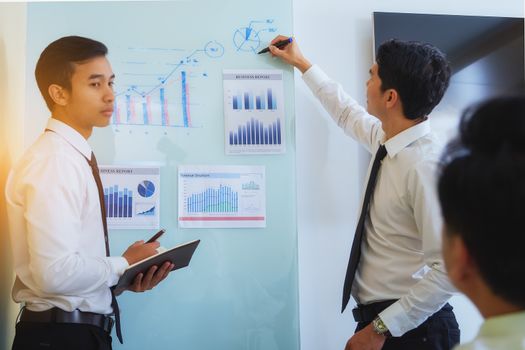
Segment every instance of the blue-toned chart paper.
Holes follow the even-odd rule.
[[[266,227],[266,219],[265,168],[261,166],[186,166],[179,166],[179,226],[189,228],[233,228]]]
[[[114,166],[100,166],[100,173],[104,191],[104,198],[106,210],[106,216],[109,229],[155,229],[159,227],[160,219],[160,167],[136,167]]]
[[[223,70],[223,77],[225,127],[225,151],[228,155],[251,154],[277,154],[285,152],[285,136],[284,127],[285,123],[283,89],[283,75],[281,70]]]

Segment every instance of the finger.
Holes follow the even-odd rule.
[[[144,244],[144,241],[142,240],[138,241],[137,241],[132,244],[132,246],[136,246]]]
[[[272,45],[268,47],[272,55],[278,57],[283,57],[285,54],[284,50],[282,49],[277,48],[277,47]]]
[[[272,45],[273,45],[277,42],[279,41],[288,39],[288,37],[287,36],[279,35],[275,37],[270,43]]]
[[[162,279],[165,279],[173,269],[175,265],[172,263],[168,263],[166,267],[166,270],[164,272],[164,277],[163,275]]]
[[[135,278],[133,283],[130,287],[129,289],[135,292],[139,292],[143,291],[141,287],[143,277],[143,273],[139,273]]]
[[[152,283],[154,287],[164,279],[166,278],[169,273],[171,269],[169,268],[173,266],[169,261],[166,261],[161,267],[155,274],[151,282]]]
[[[156,241],[149,243],[145,243],[144,245],[150,248],[155,249],[159,248],[160,247],[160,243],[157,241]]]
[[[142,282],[142,287],[146,290],[148,290],[152,288],[152,279],[155,273],[158,269],[158,266],[155,265],[151,267],[146,274]]]

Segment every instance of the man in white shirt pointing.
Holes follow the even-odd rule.
[[[156,253],[159,243],[137,242],[130,246],[122,256],[109,256],[109,248],[104,204],[101,200],[101,184],[95,157],[87,141],[94,127],[108,126],[112,115],[114,98],[113,87],[114,74],[106,57],[107,49],[104,44],[87,38],[72,36],[56,40],[43,51],[38,61],[35,72],[37,83],[51,114],[45,131],[27,151],[10,173],[6,187],[6,194],[10,236],[12,244],[16,279],[12,294],[15,301],[23,304],[12,349],[111,349],[111,331],[115,315],[117,335],[121,341],[118,306],[112,288],[128,266]],[[129,290],[139,292],[151,289],[166,277],[173,265],[167,262],[159,267],[153,267],[145,274],[139,274]]]
[[[344,132],[359,142],[372,154],[367,183],[347,270],[343,292],[343,312],[352,293],[358,304],[352,313],[358,325],[355,333],[347,342],[346,349],[415,349],[449,349],[459,342],[459,330],[451,306],[446,303],[454,291],[446,275],[441,254],[441,219],[436,193],[436,168],[442,148],[430,131],[428,115],[440,101],[449,84],[450,69],[444,55],[432,45],[394,40],[383,43],[379,48],[367,84],[367,109],[363,108],[317,66],[311,64],[302,54],[295,39],[281,49],[273,45],[288,38],[278,35],[269,46],[271,54],[298,68],[303,74],[303,80]]]

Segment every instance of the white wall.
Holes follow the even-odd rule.
[[[368,155],[354,142],[345,136],[330,119],[313,97],[302,81],[300,74],[296,74],[297,179],[298,193],[299,267],[301,340],[301,350],[326,349],[342,349],[355,328],[349,307],[344,315],[340,314],[342,287],[350,248],[354,232],[364,172],[368,163]],[[335,78],[362,104],[365,100],[365,85],[372,60],[372,15],[373,11],[524,17],[524,4],[522,0],[505,0],[486,2],[475,0],[449,0],[435,1],[401,0],[394,1],[380,0],[358,1],[326,0],[294,0],[294,34],[304,54]],[[463,333],[462,340],[467,341],[474,337],[481,321],[480,315],[465,297],[459,295],[452,300]]]

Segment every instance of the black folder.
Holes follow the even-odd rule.
[[[160,267],[164,262],[169,261],[175,265],[171,271],[179,269],[188,266],[195,250],[200,242],[200,240],[195,240],[177,246],[147,258],[129,266],[119,280],[115,288],[118,289],[123,289],[132,284],[136,276],[140,273],[146,273],[152,266],[156,265]]]

